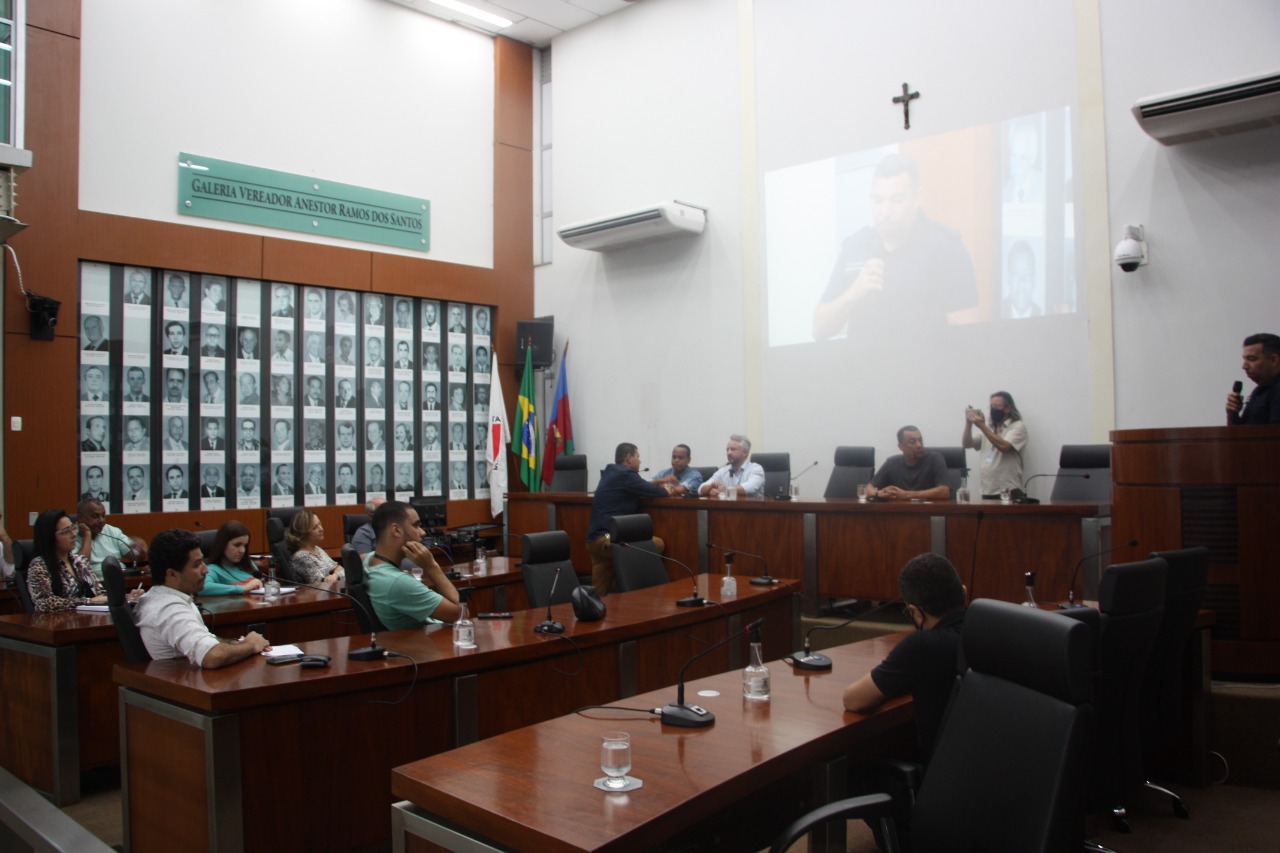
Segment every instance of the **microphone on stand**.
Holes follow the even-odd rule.
[[[728,642],[750,631],[758,630],[765,621],[763,617],[752,622],[744,628],[709,647],[688,660],[682,668],[678,680],[676,702],[653,710],[658,715],[663,723],[680,727],[708,727],[716,720],[713,713],[697,705],[686,705],[684,699],[685,673],[689,665]]]
[[[757,559],[764,565],[764,574],[760,576],[751,578],[750,582],[752,585],[765,586],[773,585],[781,582],[777,579],[772,577],[769,573],[767,561],[763,556],[743,551],[739,549],[730,549],[717,544],[708,542],[706,546],[709,550],[713,548],[724,551],[729,555],[740,554]]]
[[[370,646],[348,651],[348,660],[367,661],[384,659],[388,653],[387,649],[376,644],[376,631],[370,631]],[[350,594],[334,589],[299,582],[291,581],[289,585],[296,587],[303,587],[326,593],[342,596],[350,601],[363,612],[370,624],[375,623],[372,614],[360,601]],[[273,573],[271,577],[279,584],[279,578]]]
[[[833,666],[832,660],[827,656],[813,653],[810,642],[810,636],[814,630],[835,630],[844,627],[861,617],[855,616],[837,625],[815,625],[806,632],[801,653],[791,654],[790,659],[795,669],[819,671],[830,671]]]
[[[698,594],[696,575],[689,566],[674,558],[655,552],[637,548],[629,542],[613,542],[614,545],[647,553],[655,557],[673,562],[680,566],[689,572],[693,585],[692,595],[677,600],[676,605],[684,607],[692,607],[703,606],[708,602]]]
[[[557,566],[554,578],[548,596],[547,612],[546,619],[534,628],[535,633],[552,634],[560,634],[564,632],[564,627],[563,623],[553,620],[551,608],[551,604],[562,568]]]
[[[1059,609],[1071,609],[1087,606],[1074,601],[1074,589],[1079,570],[1085,562],[1125,548],[1138,546],[1138,540],[1134,538],[1125,543],[1082,558],[1077,564],[1071,577],[1067,601],[1059,604]]]
[[[817,459],[796,475],[788,478],[788,487],[794,484],[799,478],[819,464]],[[789,487],[787,493],[782,495],[775,496],[776,499],[785,501],[792,500]]]
[[[1013,491],[1012,496],[1012,502],[1016,504],[1039,504],[1040,500],[1029,497],[1026,488],[1033,480],[1041,477],[1064,478],[1091,479],[1090,473],[1060,473],[1046,473],[1036,474],[1027,479],[1023,485],[1023,489]]]

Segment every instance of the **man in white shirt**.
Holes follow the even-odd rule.
[[[113,556],[125,563],[147,558],[147,546],[143,540],[128,536],[120,529],[106,523],[108,517],[104,504],[98,500],[86,499],[80,502],[77,508],[77,532],[76,551],[90,561],[90,565],[95,574],[101,577],[103,560]]]
[[[726,453],[728,464],[722,467],[705,483],[700,487],[699,494],[704,496],[717,497],[723,492],[734,490],[738,497],[757,495],[761,493],[765,482],[764,470],[759,464],[748,461],[751,445],[750,439],[743,435],[731,435],[727,444]]]
[[[236,640],[220,639],[207,629],[192,597],[203,588],[207,570],[198,539],[189,531],[170,529],[161,532],[152,540],[150,554],[153,587],[137,601],[135,616],[144,645],[154,660],[185,658],[196,666],[212,670],[239,662],[270,648],[266,639],[254,631]]]

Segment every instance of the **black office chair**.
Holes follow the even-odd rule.
[[[279,517],[269,516],[266,521],[266,530],[270,554],[274,565],[272,574],[279,579],[289,581],[294,579],[291,567],[292,552],[285,537],[285,525]]]
[[[570,541],[566,531],[556,530],[526,534],[521,537],[523,580],[530,608],[543,608],[551,604],[567,603],[571,600],[573,590],[580,585],[570,558]],[[554,583],[555,589],[553,597],[551,591]]]
[[[701,474],[703,483],[705,483],[710,480],[719,469],[719,467],[715,466],[706,467],[692,466]]]
[[[1163,616],[1167,566],[1163,559],[1150,559],[1138,562],[1113,565],[1106,569],[1099,584],[1099,622],[1095,705],[1098,713],[1088,804],[1090,813],[1112,815],[1117,831],[1129,832],[1126,805],[1144,785],[1140,728],[1140,702],[1144,677]],[[1063,615],[1080,617],[1082,609],[1063,611]]]
[[[34,539],[13,540],[13,549],[15,561],[14,570],[14,580],[19,601],[25,613],[30,614],[35,613],[35,606],[30,594],[26,569],[34,555]]]
[[[364,580],[364,567],[361,557],[350,544],[344,544],[340,552],[340,561],[344,570],[347,593],[360,604],[355,609],[357,620],[362,632],[370,633],[387,631],[386,627],[382,624],[373,608]]]
[[[778,453],[755,453],[750,457],[752,461],[758,464],[764,469],[765,481],[762,494],[772,497],[785,495],[789,494],[791,476],[790,461],[790,455],[787,451]]]
[[[343,525],[344,543],[350,543],[355,533],[364,525],[370,522],[371,516],[367,514],[344,514],[343,519]]]
[[[615,574],[615,589],[619,592],[626,592],[668,583],[670,578],[653,540],[652,520],[648,514],[633,514],[613,517],[610,524],[611,548],[612,561]]]
[[[108,609],[128,662],[148,662],[152,659],[143,642],[133,614],[133,606],[128,603],[122,567],[116,557],[109,557],[103,560],[103,575],[108,601]]]
[[[857,496],[857,486],[869,483],[874,473],[875,448],[866,446],[840,446],[835,449],[834,466],[824,494],[824,498],[851,498]]]
[[[1059,470],[1050,497],[1052,502],[1111,502],[1112,482],[1110,454],[1112,447],[1108,444],[1091,445],[1063,445],[1060,452]]]
[[[199,530],[197,531],[192,531],[199,541],[201,551],[206,562],[216,562],[221,559],[222,555],[212,555],[213,546],[217,534],[217,530]]]
[[[1140,720],[1145,768],[1158,764],[1160,753],[1179,742],[1183,696],[1183,664],[1196,618],[1205,596],[1211,550],[1201,547],[1152,553],[1149,557],[1166,560],[1167,568],[1163,617],[1152,650],[1142,686]],[[1173,792],[1148,780],[1144,787],[1169,796],[1175,816],[1186,819],[1190,816],[1184,802]]]
[[[932,758],[911,811],[910,849],[918,851],[953,850],[1019,853],[1078,850],[1083,844],[1084,794],[1093,724],[1091,696],[1091,640],[1087,626],[1017,604],[981,599],[969,607],[961,640],[968,668],[957,685]],[[780,853],[819,824],[832,819],[881,819],[889,851],[901,850],[890,817],[894,804],[887,794],[874,794],[825,805],[792,824],[775,840],[770,853]]]
[[[555,468],[548,491],[553,492],[587,492],[587,457],[581,453],[572,455],[562,455],[555,457]]]
[[[954,496],[968,472],[968,466],[964,448],[957,446],[927,448],[942,453],[946,468],[942,484],[949,486],[952,496]]]

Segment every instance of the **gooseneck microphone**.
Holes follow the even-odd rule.
[[[681,669],[678,680],[676,702],[653,710],[665,724],[681,727],[708,727],[716,720],[713,713],[697,705],[686,705],[684,697],[685,675],[688,667],[694,662],[730,641],[737,638],[750,631],[758,630],[765,620],[762,616],[744,628],[709,647],[688,660]]]
[[[1020,504],[1039,504],[1040,500],[1030,497],[1026,490],[1030,483],[1034,480],[1041,477],[1062,478],[1091,479],[1090,473],[1060,473],[1044,473],[1032,475],[1024,482],[1021,495],[1014,495],[1013,503]]]
[[[857,620],[861,616],[855,616],[837,625],[815,625],[806,632],[801,652],[791,655],[790,659],[795,669],[819,671],[830,671],[833,666],[832,661],[828,656],[812,653],[810,641],[810,635],[816,630],[834,630],[842,628]]]
[[[1076,602],[1074,598],[1074,591],[1078,573],[1085,562],[1125,548],[1138,546],[1138,540],[1134,538],[1125,543],[1082,558],[1077,564],[1071,577],[1067,601],[1058,604],[1060,609],[1069,609],[1086,606]]]
[[[551,587],[549,591],[547,609],[546,619],[534,628],[535,633],[552,634],[560,634],[564,632],[564,625],[560,622],[552,619],[551,603],[562,570],[561,566],[557,566]]]
[[[385,659],[389,650],[376,644],[376,630],[370,632],[370,644],[366,647],[349,650],[348,655],[348,660],[365,661]],[[351,601],[365,616],[371,625],[374,621],[370,612],[359,600],[347,593],[334,589],[294,581],[290,581],[288,585],[296,587],[303,587],[326,593],[338,595]],[[274,573],[270,576],[280,584],[279,577]]]
[[[767,587],[781,582],[770,575],[767,561],[763,556],[743,551],[739,549],[732,549],[714,543],[708,542],[706,546],[708,550],[715,549],[726,552],[727,558],[731,562],[731,555],[741,554],[759,560],[764,567],[764,573],[760,576],[751,578],[750,584]]]
[[[683,607],[694,607],[706,605],[706,600],[698,595],[696,575],[688,565],[672,557],[652,551],[647,551],[637,548],[629,542],[612,542],[618,546],[647,553],[655,557],[675,563],[689,572],[693,585],[692,595],[677,600],[676,605]]]

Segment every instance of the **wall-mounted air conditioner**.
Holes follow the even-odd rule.
[[[616,215],[566,226],[557,230],[559,237],[567,244],[576,248],[599,251],[607,251],[672,236],[701,234],[705,227],[707,212],[705,208],[676,201],[658,204]]]
[[[1144,131],[1165,146],[1268,127],[1280,124],[1280,72],[1222,84],[1142,99],[1132,107],[1133,114]]]

